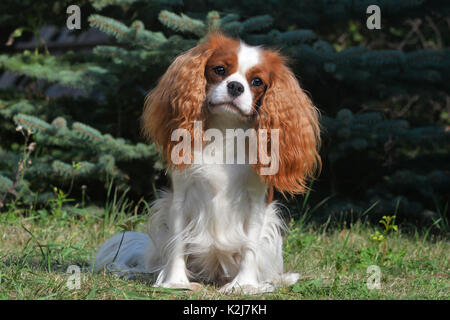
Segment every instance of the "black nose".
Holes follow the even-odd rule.
[[[237,97],[241,95],[244,91],[244,86],[240,83],[236,81],[232,81],[227,84],[228,92],[232,97]]]

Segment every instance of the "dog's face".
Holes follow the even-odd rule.
[[[143,116],[143,131],[147,137],[161,146],[170,165],[170,154],[176,143],[170,139],[175,129],[184,129],[194,138],[194,122],[199,121],[206,121],[211,114],[219,115],[219,120],[230,116],[246,120],[246,125],[268,133],[275,128],[279,133],[279,155],[277,159],[279,166],[278,172],[273,175],[260,177],[268,184],[282,192],[299,193],[306,191],[306,180],[313,175],[320,162],[318,151],[320,136],[317,110],[303,91],[291,70],[287,67],[285,58],[276,51],[247,45],[241,41],[218,34],[210,34],[208,39],[176,58],[153,91],[147,96]],[[253,166],[259,175],[263,164],[258,163]]]
[[[226,48],[222,46],[217,47],[206,63],[205,74],[207,81],[207,90],[206,103],[211,113],[233,113],[243,117],[250,117],[254,116],[260,106],[261,100],[267,87],[270,82],[270,71],[271,66],[266,63],[265,54],[264,50],[258,47],[251,47],[242,42],[232,41],[226,42]]]

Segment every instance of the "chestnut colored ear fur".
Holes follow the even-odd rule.
[[[145,100],[144,110],[142,119],[143,125],[143,133],[147,138],[152,140],[158,145],[162,147],[164,155],[170,164],[170,156],[172,148],[177,142],[171,142],[171,135],[174,130],[179,128],[188,130],[193,138],[194,121],[202,121],[205,117],[203,108],[206,95],[206,86],[207,82],[204,75],[205,65],[209,57],[212,53],[209,43],[202,43],[183,54],[177,57],[160,80],[156,88],[148,94]]]
[[[194,137],[194,121],[205,121],[205,110],[204,105],[206,98],[206,89],[207,81],[205,77],[205,69],[207,61],[216,50],[228,50],[232,47],[236,47],[239,42],[218,32],[209,33],[207,40],[177,57],[159,81],[157,87],[148,94],[145,100],[142,121],[142,130],[144,135],[148,140],[152,140],[163,149],[163,155],[174,168],[182,168],[185,164],[174,165],[171,161],[171,151],[178,141],[171,141],[171,134],[176,129],[187,129],[193,139],[203,137]]]
[[[268,184],[284,194],[286,192],[292,194],[305,192],[307,188],[307,180],[312,177],[321,165],[318,149],[320,144],[320,131],[318,117],[318,111],[301,88],[294,75],[286,65],[285,59],[276,52],[267,50],[264,54],[266,63],[270,65],[272,70],[271,81],[267,89],[261,106],[259,110],[259,120],[255,125],[257,129],[266,129],[270,138],[270,129],[279,129],[279,150],[278,154],[279,171],[274,175],[262,175],[261,178]],[[262,165],[257,163],[255,170],[259,173]]]

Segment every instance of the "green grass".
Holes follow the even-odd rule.
[[[26,214],[15,208],[3,209],[0,218],[0,299],[7,299],[439,299],[449,299],[450,288],[448,259],[450,248],[448,240],[427,234],[426,238],[418,233],[404,233],[400,225],[398,231],[392,230],[380,240],[373,237],[377,231],[383,235],[383,226],[375,227],[359,223],[346,228],[326,228],[322,226],[291,224],[291,232],[286,236],[284,253],[286,270],[299,272],[303,275],[295,286],[279,288],[274,293],[257,296],[221,295],[213,285],[206,286],[198,292],[153,288],[149,282],[134,280],[125,281],[111,275],[89,273],[89,265],[99,244],[124,227],[143,231],[145,227],[145,216],[124,213],[124,206],[65,210],[61,202],[56,202],[47,210],[33,211]],[[66,283],[70,276],[66,272],[69,265],[82,266],[81,289],[69,290]],[[381,269],[381,289],[368,290],[366,282],[369,275],[366,268],[370,265],[378,265]]]

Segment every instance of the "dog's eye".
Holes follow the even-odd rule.
[[[226,71],[226,69],[222,66],[217,66],[213,68],[213,70],[215,73],[216,74],[221,76],[225,75]]]
[[[255,87],[259,87],[263,85],[264,84],[262,80],[260,78],[256,77],[257,78],[253,78],[251,81],[251,85]]]

